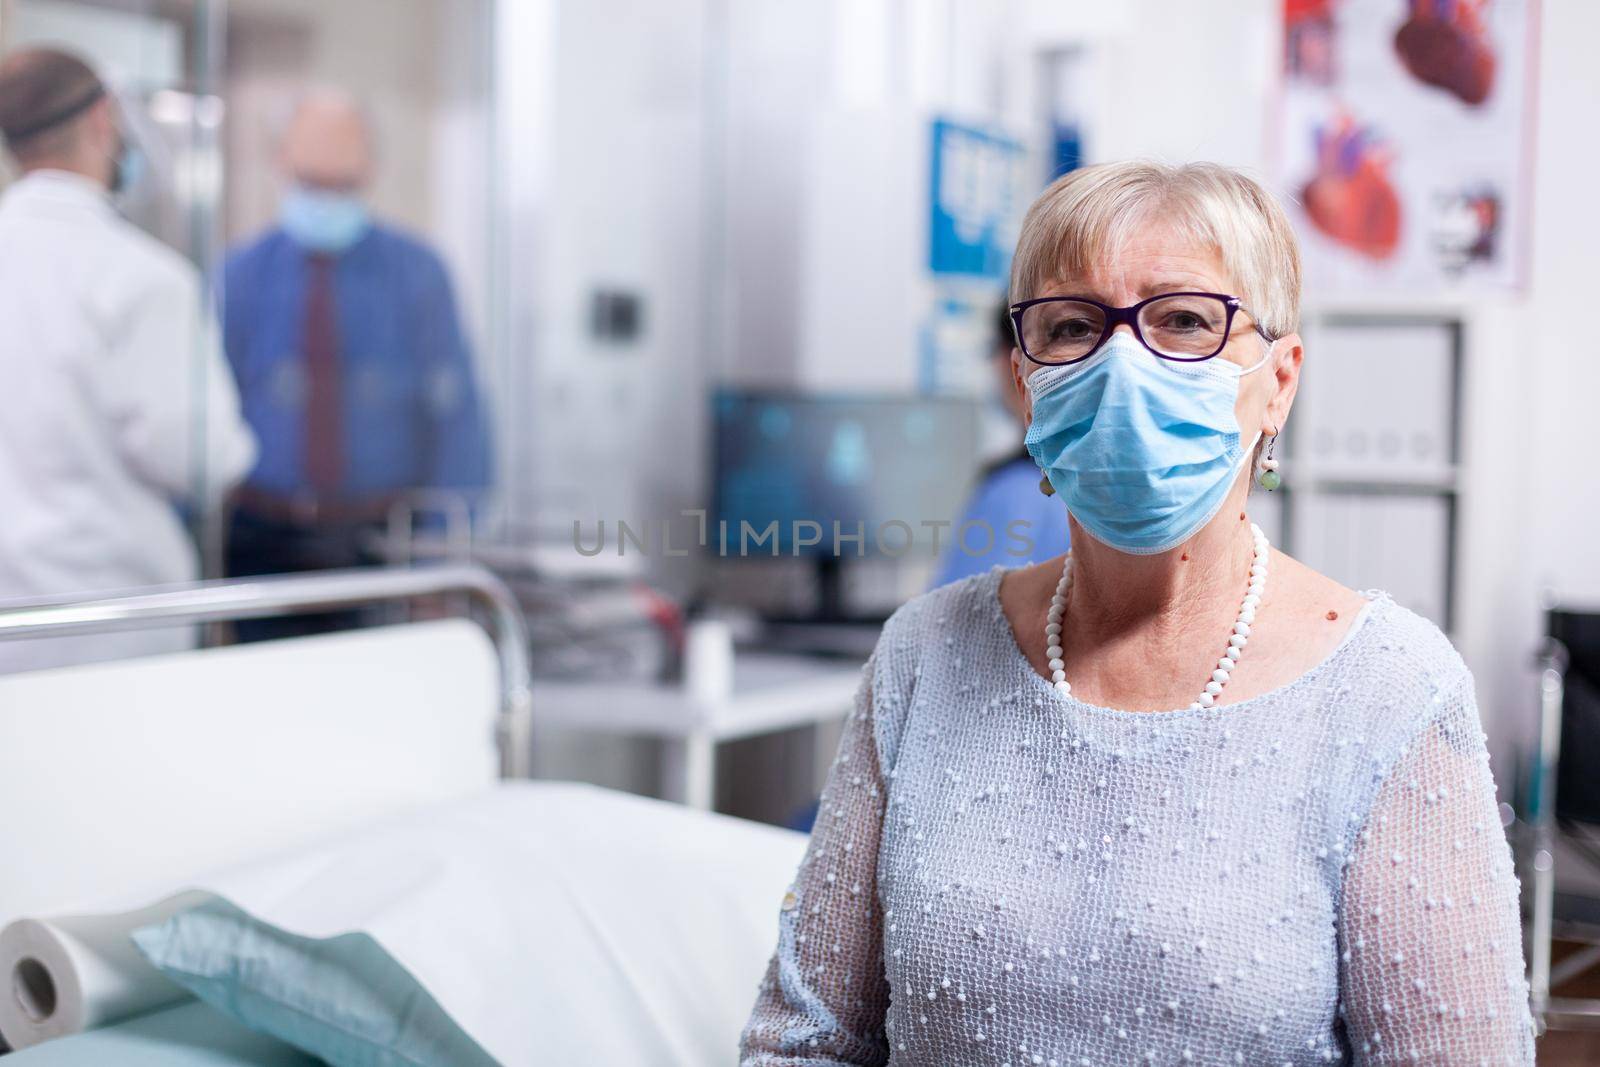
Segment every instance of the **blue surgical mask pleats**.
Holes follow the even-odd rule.
[[[1025,440],[1029,451],[1076,520],[1097,540],[1129,554],[1155,554],[1176,547],[1204,526],[1221,509],[1245,456],[1234,411],[1242,372],[1238,366],[1220,358],[1189,364],[1160,360],[1131,337],[1118,332],[1101,351],[1078,365],[1041,368],[1028,379],[1034,413]]]

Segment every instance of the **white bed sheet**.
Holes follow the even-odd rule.
[[[737,1039],[776,937],[779,903],[805,848],[804,835],[584,785],[517,782],[342,835],[313,848],[202,879],[199,885],[220,892],[264,920],[311,937],[365,929],[420,979],[458,1022],[506,1066],[559,1063],[704,1066],[737,1062]]]

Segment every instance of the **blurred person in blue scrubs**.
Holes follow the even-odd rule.
[[[933,587],[986,571],[995,565],[1014,567],[1053,559],[1069,547],[1068,513],[1060,500],[1041,492],[1041,471],[1023,445],[1023,400],[1014,368],[1015,339],[1008,305],[1002,303],[996,315],[990,357],[998,400],[1002,402],[1017,425],[1016,449],[989,465],[982,474],[942,556]],[[962,545],[961,529],[976,522],[966,540],[972,551]],[[975,551],[988,544],[988,551]]]
[[[261,458],[237,495],[228,553],[230,574],[247,575],[355,566],[373,562],[371,547],[393,503],[419,490],[449,490],[470,498],[490,483],[489,437],[473,368],[444,264],[420,239],[372,218],[363,199],[375,166],[372,133],[358,104],[344,92],[328,89],[308,93],[297,105],[281,143],[281,162],[288,181],[276,226],[231,253],[225,268],[223,320],[226,348],[239,382],[245,414],[261,442]],[[317,620],[301,630],[349,624],[346,618]]]
[[[0,519],[0,600],[37,598],[192,581],[200,576],[199,557],[183,517],[210,514],[252,465],[255,453],[197,269],[185,258],[121,217],[117,194],[137,183],[139,156],[110,90],[81,58],[54,48],[13,51],[0,64],[0,135],[21,176],[0,197]],[[181,650],[195,644],[192,626],[165,629],[0,643],[0,673]]]

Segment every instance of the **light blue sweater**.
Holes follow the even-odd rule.
[[[780,912],[780,941],[744,1037],[744,1063],[991,1065],[1430,1063],[1456,1065],[1533,1063],[1514,879],[1466,667],[1436,627],[1377,593],[1348,637],[1320,666],[1270,693],[1213,709],[1131,714],[1058,695],[1024,658],[998,605],[999,568],[912,600],[889,621],[866,674],[826,788],[810,849]]]

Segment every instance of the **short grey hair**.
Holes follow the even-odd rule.
[[[1281,204],[1258,183],[1238,170],[1212,163],[1168,164],[1155,161],[1137,160],[1093,165],[1075,170],[1054,181],[1034,202],[1025,216],[1012,266],[1010,299],[1017,303],[1038,296],[1051,282],[1113,260],[1130,234],[1143,224],[1159,221],[1173,225],[1200,244],[1215,248],[1244,305],[1267,332],[1276,338],[1299,330],[1302,271],[1297,239]]]

